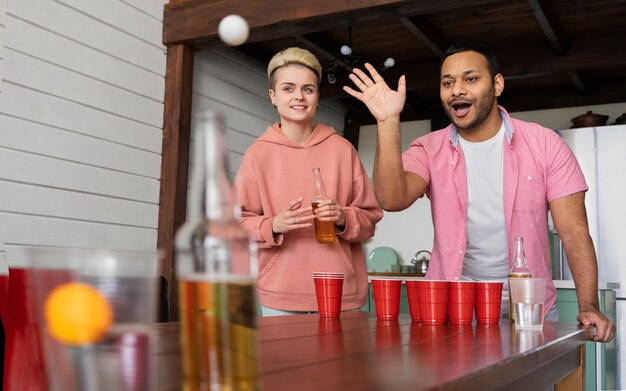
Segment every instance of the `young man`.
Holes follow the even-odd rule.
[[[365,65],[371,76],[356,68],[350,78],[360,91],[344,86],[346,92],[365,103],[378,123],[378,141],[374,167],[375,192],[381,206],[388,211],[402,211],[425,194],[430,198],[434,224],[435,238],[427,278],[453,280],[507,280],[513,240],[517,236],[524,237],[529,268],[533,276],[548,279],[545,310],[547,319],[558,319],[556,308],[556,290],[552,282],[548,236],[548,210],[563,242],[577,290],[579,305],[578,322],[596,326],[596,341],[611,341],[615,332],[615,325],[598,310],[597,265],[594,247],[589,235],[583,196],[587,188],[582,172],[572,152],[556,133],[539,125],[510,118],[507,112],[496,103],[504,88],[504,78],[499,72],[497,60],[491,49],[479,44],[455,44],[448,49],[441,63],[440,82],[440,96],[444,109],[453,123],[446,128],[416,139],[403,155],[400,140],[400,116],[406,96],[406,83],[404,75],[399,79],[397,91],[393,91],[370,64]],[[508,315],[508,297],[504,294],[502,317]]]

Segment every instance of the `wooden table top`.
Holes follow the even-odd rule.
[[[546,322],[542,331],[518,331],[505,319],[500,325],[432,326],[413,323],[408,315],[402,314],[397,321],[379,321],[373,313],[355,311],[342,313],[339,320],[321,320],[317,314],[259,318],[259,332],[262,380],[264,391],[295,390],[300,391],[367,390],[488,389],[504,387],[508,389],[542,389],[557,382],[581,365],[581,347],[592,336],[592,329],[568,323]],[[179,390],[182,377],[178,323],[162,323],[155,326],[158,337],[157,373],[159,390]]]

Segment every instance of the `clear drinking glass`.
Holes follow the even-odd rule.
[[[37,308],[40,322],[49,389],[55,391],[110,390],[133,391],[154,389],[154,343],[153,328],[156,321],[158,308],[159,258],[156,252],[115,251],[38,246],[25,246],[21,251],[29,260],[35,287]],[[101,331],[81,340],[70,340],[72,327],[76,327],[74,334],[93,326],[93,322],[104,317],[101,306],[94,306],[91,301],[82,306],[75,304],[84,302],[87,293],[92,292],[103,301],[95,304],[106,303],[105,309],[110,311],[110,323],[105,324]],[[65,317],[80,324],[73,326],[67,323],[59,336],[59,317]],[[64,291],[64,300],[53,306],[53,299],[60,291]]]
[[[541,330],[543,327],[546,280],[542,278],[511,278],[509,282],[512,302],[515,315],[515,325],[516,329],[527,330]]]

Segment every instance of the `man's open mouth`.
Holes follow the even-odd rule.
[[[457,101],[459,102],[454,102],[450,104],[450,106],[453,110],[455,115],[459,117],[462,117],[466,115],[469,111],[472,105],[472,104],[467,102],[461,101]]]

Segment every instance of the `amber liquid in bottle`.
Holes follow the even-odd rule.
[[[522,237],[515,237],[515,245],[512,266],[508,276],[510,278],[531,278],[532,276],[528,268],[524,250],[524,243]],[[509,320],[514,322],[514,312],[512,299],[511,295],[510,286],[509,289]]]
[[[319,243],[326,244],[334,243],[336,239],[334,222],[330,221],[322,221],[315,217],[314,223],[316,238]],[[314,180],[314,197],[311,204],[312,206],[313,212],[314,214],[321,202],[328,199],[321,176],[321,172],[319,168],[313,168]]]
[[[329,244],[335,242],[335,234],[334,223],[331,221],[322,221],[315,217],[314,223],[316,238],[319,243]],[[315,211],[318,207],[321,201],[312,201],[313,214]]]
[[[228,176],[223,119],[217,114],[208,112],[198,118],[195,129],[194,158],[188,200],[189,211],[184,225],[176,233],[176,267],[179,284],[181,349],[183,376],[181,390],[186,391],[211,390],[237,390],[256,391],[261,390],[260,363],[256,322],[256,243],[252,241],[239,223],[239,209],[233,187]]]

